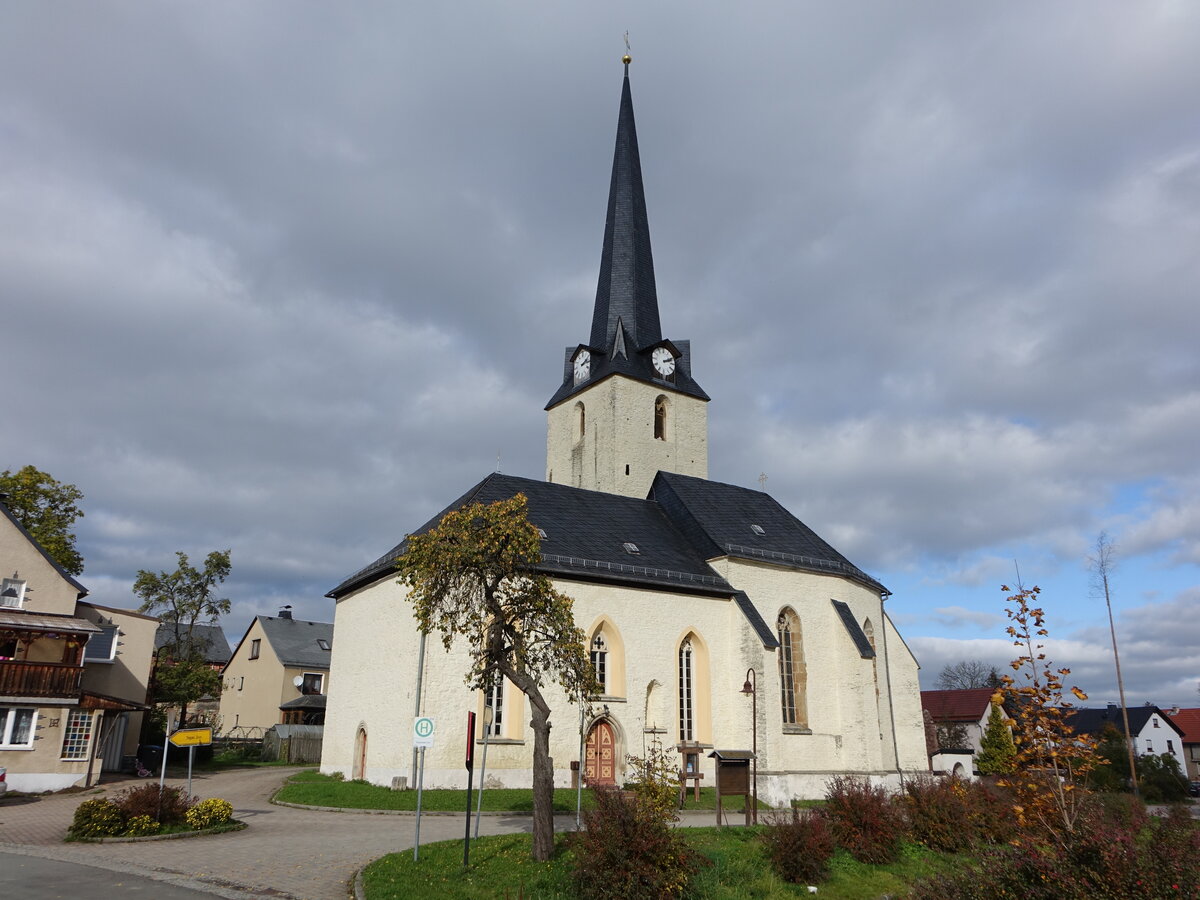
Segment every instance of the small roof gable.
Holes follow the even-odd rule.
[[[765,492],[660,470],[652,484],[650,495],[707,559],[726,556],[769,562],[827,574],[841,575],[881,593],[888,592],[882,584],[858,568]]]
[[[414,532],[423,534],[436,526],[447,512],[474,503],[486,504],[524,493],[528,500],[528,519],[546,533],[541,543],[542,561],[539,569],[547,574],[579,579],[624,582],[688,592],[733,596],[733,588],[713,571],[701,555],[655,502],[493,473]],[[404,541],[327,594],[335,599],[395,572],[395,560],[406,551]],[[636,553],[625,548],[626,543],[636,548]]]
[[[1099,736],[1110,724],[1119,731],[1124,732],[1124,719],[1120,707],[1115,704],[1104,708],[1075,708],[1063,720],[1078,733]],[[1127,707],[1130,731],[1135,736],[1139,735],[1149,722],[1152,716],[1156,716],[1168,726],[1182,735],[1180,727],[1157,706]]]
[[[0,500],[0,512],[21,534],[53,568],[56,572],[60,576],[76,590],[77,594],[76,599],[81,599],[88,595],[89,591],[73,577],[63,569],[61,565],[49,554],[21,523],[4,503]]]
[[[935,722],[956,721],[978,722],[988,712],[995,689],[989,688],[978,689],[965,689],[921,691],[921,702],[923,709],[927,710]]]
[[[327,647],[332,648],[334,626],[332,624],[258,615],[257,619],[280,663],[284,666],[323,669],[330,669],[331,649],[322,648],[321,641]]]
[[[205,661],[214,664],[226,664],[231,656],[230,647],[221,627],[217,625],[203,625],[197,624],[192,629],[197,644],[203,643],[205,650]],[[160,622],[155,635],[155,652],[175,641],[175,626],[169,622]]]
[[[1175,726],[1183,732],[1183,742],[1188,743],[1200,743],[1200,708],[1182,708],[1167,714]]]

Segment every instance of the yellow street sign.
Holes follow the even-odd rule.
[[[209,726],[176,730],[169,738],[169,742],[174,746],[181,747],[204,745],[210,745],[212,741],[212,730]]]

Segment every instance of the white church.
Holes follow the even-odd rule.
[[[626,59],[597,295],[587,342],[567,348],[561,379],[548,404],[546,481],[491,473],[418,530],[432,529],[449,509],[526,494],[530,520],[543,532],[541,569],[571,598],[602,687],[586,716],[553,685],[546,694],[553,709],[551,743],[556,787],[568,787],[579,770],[589,785],[622,784],[628,758],[657,746],[674,754],[681,745],[699,747],[704,786],[713,785],[712,750],[757,750],[758,794],[773,805],[822,794],[831,774],[852,773],[893,784],[901,773],[928,770],[916,661],[886,613],[887,590],[762,491],[707,480],[707,396],[694,378],[690,342],[662,337],[646,208]],[[416,784],[413,724],[418,715],[436,720],[435,744],[426,754],[424,786],[463,788],[467,711],[477,711],[476,743],[488,742],[487,785],[530,787],[533,738],[521,692],[504,683],[487,696],[463,684],[469,665],[465,648],[422,639],[394,568],[403,541],[329,592],[337,607],[321,770],[386,785],[400,777]]]

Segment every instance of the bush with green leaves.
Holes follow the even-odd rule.
[[[157,834],[161,827],[155,819],[146,815],[132,816],[127,821],[123,834],[126,836],[145,836]]]
[[[186,821],[193,829],[198,830],[226,824],[232,819],[233,807],[228,801],[218,798],[209,798],[199,802],[186,812]]]
[[[126,817],[118,805],[106,798],[96,798],[82,802],[76,809],[69,832],[74,837],[94,838],[121,835],[126,827]]]

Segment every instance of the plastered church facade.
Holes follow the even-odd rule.
[[[549,692],[556,787],[571,786],[576,769],[590,784],[623,783],[628,755],[699,744],[705,785],[713,785],[711,750],[757,750],[758,796],[774,804],[821,795],[831,774],[857,773],[888,783],[904,772],[927,770],[916,661],[886,614],[887,591],[764,492],[707,480],[707,396],[693,376],[690,343],[662,336],[628,69],[623,84],[597,295],[588,341],[567,348],[560,381],[547,406],[547,460],[545,481],[491,474],[445,508],[527,494],[530,520],[543,531],[541,567],[570,597],[604,690],[585,715],[553,687]],[[430,715],[437,723],[434,746],[426,754],[424,781],[426,787],[463,787],[466,712],[478,712],[476,741],[488,740],[487,783],[492,786],[530,786],[533,738],[521,693],[507,683],[486,696],[463,685],[469,659],[461,642],[445,652],[439,639],[422,641],[393,565],[404,549],[403,541],[334,589],[336,640],[333,652],[321,771],[390,785],[399,777],[414,785],[413,719]],[[754,698],[742,691],[748,679],[755,685]],[[440,513],[417,531],[436,526]]]

